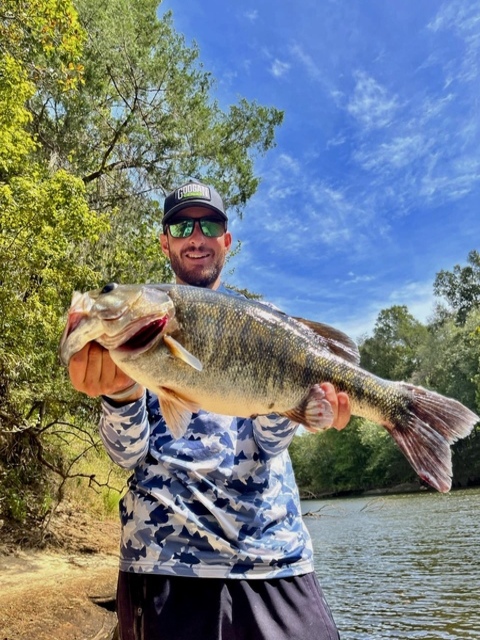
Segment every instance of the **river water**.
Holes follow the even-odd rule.
[[[439,494],[434,492],[380,497],[306,501],[302,503],[303,513],[315,512],[314,516],[306,516],[305,521],[313,538],[316,570],[343,640],[480,640],[480,489]]]

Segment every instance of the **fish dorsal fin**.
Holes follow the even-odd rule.
[[[293,318],[306,326],[321,338],[323,346],[328,349],[331,353],[340,357],[354,364],[359,364],[360,358],[358,347],[354,341],[347,335],[341,331],[329,325],[298,317]]]
[[[181,397],[172,390],[165,387],[161,387],[156,390],[159,399],[163,417],[169,430],[176,440],[184,435],[190,423],[191,419],[192,413],[197,413],[200,409],[198,404],[188,399]]]
[[[172,336],[168,335],[164,335],[163,338],[164,342],[170,351],[173,356],[181,360],[190,366],[198,371],[202,371],[203,367],[202,363],[194,356],[189,352],[176,340]]]
[[[293,421],[304,425],[306,429],[312,432],[317,432],[325,429],[331,426],[333,421],[334,416],[332,408],[325,396],[323,389],[318,384],[312,386],[308,393],[300,402],[297,406],[285,413],[288,418]]]

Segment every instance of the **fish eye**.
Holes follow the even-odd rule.
[[[100,293],[103,294],[104,294],[108,293],[112,291],[119,286],[118,285],[117,283],[107,283],[103,288]]]

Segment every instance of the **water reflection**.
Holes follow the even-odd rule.
[[[316,570],[340,630],[342,640],[420,639],[425,640],[480,640],[480,598],[480,490],[453,491],[448,494],[426,493],[374,498],[343,499],[328,501],[308,501],[303,503],[303,511],[315,514],[304,518],[314,541]]]

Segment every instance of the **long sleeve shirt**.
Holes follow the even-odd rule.
[[[104,397],[100,433],[108,454],[119,466],[134,470],[120,504],[121,525],[120,571],[220,578],[273,578],[304,574],[313,570],[313,553],[310,537],[301,517],[299,496],[287,448],[298,426],[287,419],[274,415],[244,419],[201,411],[193,416],[185,435],[177,440],[172,437],[164,421],[157,396],[147,391],[141,400],[119,407]]]

